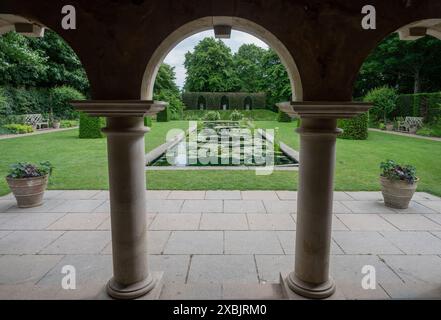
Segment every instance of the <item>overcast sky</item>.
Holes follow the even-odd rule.
[[[164,61],[165,63],[169,64],[175,68],[177,85],[181,88],[184,84],[186,76],[186,70],[184,66],[185,54],[189,51],[193,51],[195,46],[203,39],[206,37],[214,37],[213,30],[208,30],[189,37],[185,39],[174,48],[167,56]],[[233,53],[237,52],[237,51],[242,44],[254,44],[260,47],[267,49],[268,45],[257,38],[249,34],[240,31],[232,30],[231,39],[221,39],[228,47],[230,47]]]

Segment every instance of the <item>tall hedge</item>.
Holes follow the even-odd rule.
[[[396,117],[406,117],[410,116],[417,117],[424,117],[426,122],[432,123],[436,119],[441,117],[441,91],[436,93],[432,93],[410,94],[400,95],[397,102],[397,107],[393,115]]]
[[[92,139],[105,137],[101,130],[105,125],[105,118],[95,117],[91,117],[84,113],[80,112],[79,133],[79,138],[82,139]]]
[[[368,133],[369,113],[367,112],[351,119],[338,119],[338,127],[343,129],[343,133],[338,138],[353,140],[366,140],[368,137]]]
[[[157,115],[157,122],[167,122],[171,120],[171,112],[169,106],[166,106],[164,110],[160,111]]]
[[[235,92],[186,92],[182,94],[182,99],[185,105],[187,110],[199,110],[198,102],[202,97],[206,104],[205,109],[214,110],[220,110],[222,97],[227,97],[229,104],[230,109],[245,109],[245,100],[249,97],[251,100],[251,109],[264,109],[266,104],[266,93],[257,93]]]
[[[78,114],[70,104],[70,100],[81,100],[85,98],[84,95],[75,89],[65,86],[53,88],[18,88],[7,86],[3,87],[0,87],[0,117],[4,117],[13,115],[34,114],[38,113],[47,116],[52,111],[55,117],[62,119],[77,119]]]
[[[278,122],[291,122],[292,120],[292,119],[288,114],[284,112],[279,110],[278,115]]]

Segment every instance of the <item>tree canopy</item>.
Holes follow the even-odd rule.
[[[70,86],[86,94],[89,89],[89,85],[86,74],[76,54],[63,39],[54,32],[50,30],[46,30],[44,38],[32,38],[26,37],[14,32],[10,32],[0,37],[0,85],[7,85],[17,87],[52,87],[65,85]]]
[[[432,92],[441,90],[441,40],[429,36],[413,41],[401,41],[396,33],[394,33],[383,40],[367,59],[362,66],[354,89],[354,97],[359,97],[363,96],[372,89],[377,87],[386,86],[394,88],[400,93],[409,93]]]

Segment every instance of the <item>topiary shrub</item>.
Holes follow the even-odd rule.
[[[343,133],[337,137],[339,138],[352,140],[367,140],[368,136],[369,113],[366,112],[354,118],[350,119],[338,119],[338,127],[343,129]]]
[[[171,120],[171,113],[169,107],[170,106],[166,106],[164,110],[160,111],[157,115],[157,122],[167,122]]]
[[[292,119],[288,114],[284,112],[279,110],[278,115],[277,121],[280,122],[291,122],[292,120]]]
[[[101,130],[105,125],[105,120],[104,118],[96,117],[91,117],[84,113],[80,112],[79,134],[79,138],[82,139],[92,139],[105,137]]]
[[[144,126],[148,127],[152,127],[153,121],[152,123],[152,118],[150,116],[146,116],[145,118],[144,116]]]
[[[78,112],[74,109],[70,103],[70,101],[75,100],[84,100],[85,96],[80,92],[72,87],[66,86],[62,86],[50,89],[50,98],[52,111],[54,115],[59,118],[66,119],[76,119],[78,116]]]

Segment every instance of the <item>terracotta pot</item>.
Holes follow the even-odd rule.
[[[60,122],[54,122],[52,125],[53,128],[55,129],[59,129],[60,127]]]
[[[382,192],[384,200],[386,206],[399,209],[404,209],[408,208],[410,202],[417,188],[418,179],[412,184],[410,184],[405,181],[392,181],[384,177],[380,177],[380,181],[382,188]]]
[[[394,125],[392,124],[386,124],[386,130],[389,131],[393,131],[394,127]]]
[[[30,178],[15,179],[7,177],[6,179],[10,188],[14,195],[17,201],[17,206],[20,208],[27,208],[39,206],[43,204],[43,198],[44,192],[47,186],[48,180],[48,175],[44,175],[46,176]]]

